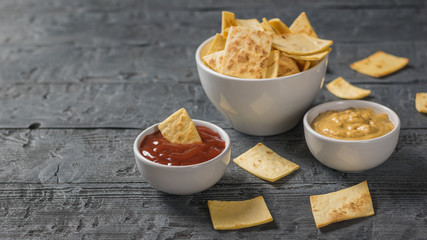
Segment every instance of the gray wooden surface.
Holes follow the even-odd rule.
[[[427,115],[419,113],[414,108],[415,92],[427,91],[427,19],[426,2],[421,0],[397,1],[364,0],[344,1],[333,0],[285,1],[150,1],[126,0],[122,1],[48,0],[2,0],[0,7],[0,239],[313,239],[425,239],[427,235],[427,212]],[[194,56],[198,44],[219,30],[221,10],[234,11],[239,18],[279,17],[289,24],[301,11],[306,11],[319,36],[334,41],[326,78],[327,83],[340,75],[358,86],[371,89],[373,94],[367,99],[388,106],[398,112],[402,122],[401,135],[396,150],[389,160],[377,168],[357,174],[346,174],[327,168],[315,160],[306,146],[301,125],[284,134],[268,137],[249,136],[234,131],[208,100],[200,84],[196,70]],[[173,196],[155,190],[140,176],[133,158],[132,143],[141,130],[163,119],[180,107],[185,107],[193,118],[211,121],[224,128],[232,139],[232,158],[237,156],[258,142],[262,142],[277,152],[300,165],[300,170],[274,183],[268,183],[248,173],[231,163],[221,181],[210,189],[198,194],[187,196]],[[321,229],[316,229],[310,206],[309,196],[338,190],[364,181],[368,181],[376,214],[370,217],[340,222]],[[212,228],[206,200],[243,200],[263,195],[274,218],[273,222],[246,229],[230,231],[217,231]],[[378,80],[359,74],[348,68],[349,64],[378,50],[410,58],[409,66],[394,74]],[[338,99],[323,88],[313,105]]]

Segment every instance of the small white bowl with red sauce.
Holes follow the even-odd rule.
[[[202,154],[210,151],[208,146],[203,147],[198,150],[190,146],[185,150],[180,150],[174,155],[174,145],[179,148],[186,147],[181,144],[172,144],[164,140],[151,139],[155,134],[159,135],[158,124],[153,125],[142,132],[136,139],[133,147],[136,163],[139,170],[145,179],[154,187],[159,190],[170,194],[181,195],[185,195],[194,194],[206,190],[218,182],[223,176],[230,161],[231,147],[230,139],[227,133],[221,128],[216,125],[205,121],[192,119],[197,128],[204,144],[206,143],[208,136],[201,131],[203,127],[216,133],[220,139],[224,142],[223,147],[217,156],[209,159],[212,155],[205,156],[204,160]],[[172,151],[168,157],[173,159],[165,160],[167,151]],[[149,145],[148,149],[143,147],[142,144],[145,146]],[[158,142],[156,146],[152,143],[156,141]],[[211,148],[217,148],[217,146],[212,146]],[[219,141],[217,139],[210,141]]]

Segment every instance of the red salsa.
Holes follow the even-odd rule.
[[[166,165],[179,166],[198,164],[209,160],[220,154],[225,148],[225,142],[223,141],[218,133],[206,127],[200,126],[195,126],[202,140],[202,143],[188,144],[181,144],[171,143],[164,138],[160,131],[154,133],[146,136],[141,143],[139,147],[141,154],[146,158],[154,162]]]

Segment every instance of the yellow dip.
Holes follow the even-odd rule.
[[[319,133],[328,137],[345,140],[362,140],[375,138],[384,135],[392,130],[394,127],[390,121],[386,113],[376,113],[370,108],[350,108],[342,111],[335,111],[333,110],[321,113],[314,119],[311,125],[312,128]]]

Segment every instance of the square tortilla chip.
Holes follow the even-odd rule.
[[[222,36],[223,35],[217,33],[213,41],[212,42],[207,54],[207,55],[220,51],[224,50],[226,42],[226,38]]]
[[[257,145],[250,149],[233,160],[233,162],[245,170],[256,176],[260,178],[268,181],[273,182],[289,174],[298,169],[300,169],[298,165],[280,156],[260,142]]]
[[[225,51],[223,49],[222,51],[216,52],[209,55],[204,56],[203,59],[206,65],[213,69],[214,71],[219,72],[220,72],[220,69]]]
[[[427,92],[423,92],[425,93],[416,93],[416,97],[415,101],[416,103],[416,107],[417,111],[418,111],[422,113],[427,113]]]
[[[202,141],[194,124],[192,120],[185,109],[181,108],[166,119],[158,125],[158,127],[163,136],[170,142],[175,143],[182,144],[201,143]]]
[[[318,37],[309,21],[307,16],[305,12],[302,12],[294,21],[290,27],[290,31],[294,33],[303,33],[315,38],[319,38]]]
[[[277,34],[287,34],[291,32],[287,26],[287,25],[282,22],[279,18],[272,18],[274,19],[270,19],[268,22],[273,29],[274,29]]]
[[[274,50],[272,51],[271,51],[268,62],[268,66],[267,71],[266,78],[274,78],[278,77],[279,64],[280,52],[279,50]]]
[[[232,26],[236,26],[235,14],[232,12],[226,11],[222,11],[222,15],[221,30],[221,34],[225,37],[227,37],[227,33],[228,34],[225,30]]]
[[[300,72],[300,69],[294,59],[288,57],[282,52],[280,52],[279,65],[278,76],[286,76],[298,73]]]
[[[366,75],[379,78],[388,75],[397,71],[401,69],[407,65],[410,59],[407,58],[399,57],[386,53],[382,51],[377,51],[377,52],[368,57],[353,63],[349,66],[354,70]]]
[[[237,26],[244,27],[256,30],[263,31],[264,31],[264,29],[258,20],[254,18],[255,19],[236,19],[236,22]]]
[[[333,44],[333,41],[316,38],[307,35],[303,33],[289,33],[287,34],[283,34],[279,36],[274,37],[273,41],[273,45],[275,48],[285,52],[289,54],[300,55],[309,55],[325,51]]]
[[[245,78],[256,79],[265,78],[268,65],[268,58],[270,54],[272,39],[272,34],[267,32],[240,27],[230,27],[223,60],[220,73],[231,76]]]
[[[341,77],[339,77],[334,80],[326,85],[326,88],[334,95],[340,98],[347,99],[361,99],[370,95],[371,91],[366,89],[359,88],[351,84]]]
[[[310,196],[310,200],[313,214],[316,223],[316,227],[320,228],[335,222],[368,216],[374,215],[374,211],[371,197],[366,180],[364,182],[348,188],[340,190],[339,191],[321,195]]]
[[[208,200],[208,206],[212,222],[214,229],[221,230],[227,230],[238,229],[255,226],[273,221],[273,219],[264,200],[262,196],[255,197],[257,198],[241,201],[226,201]]]

